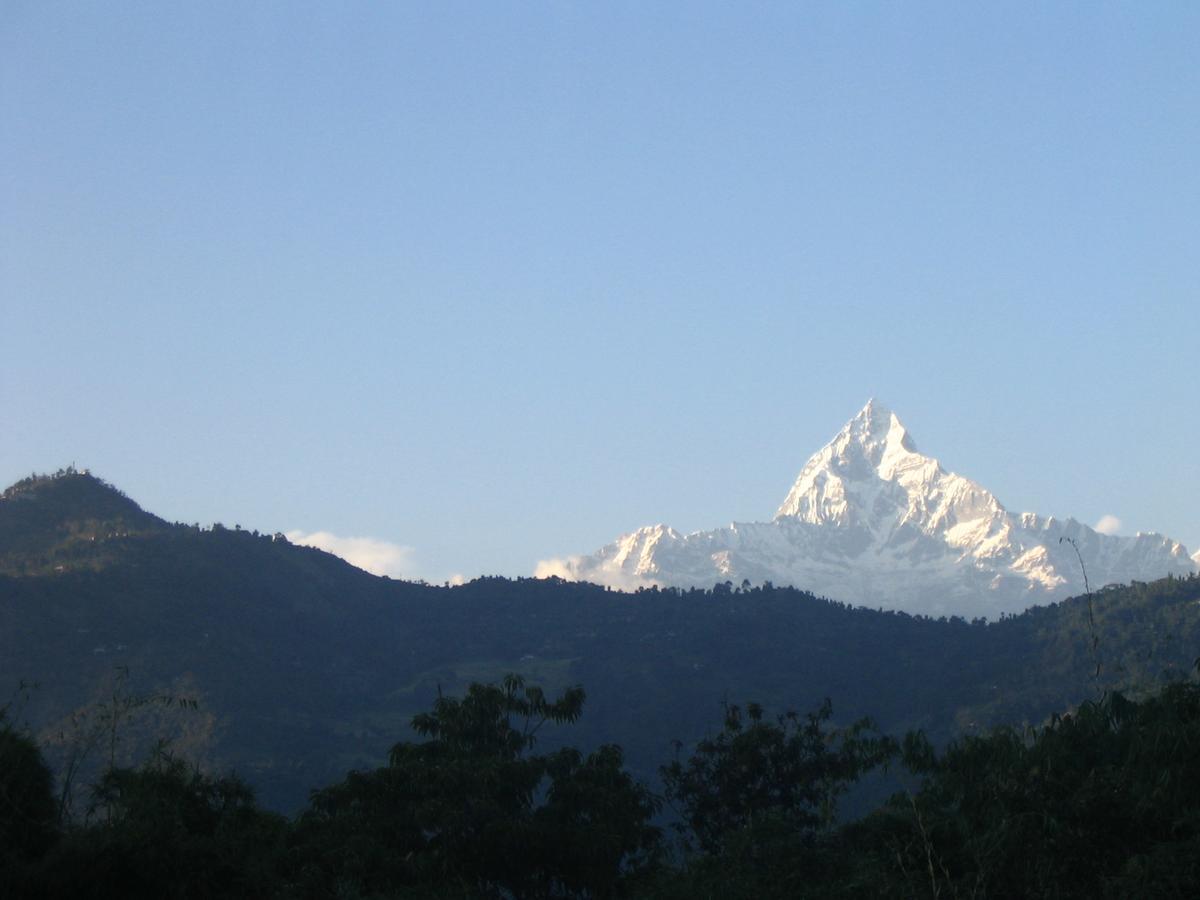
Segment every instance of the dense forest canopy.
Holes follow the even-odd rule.
[[[803,717],[791,710],[770,718],[759,704],[726,707],[723,730],[661,768],[663,792],[654,792],[625,769],[622,748],[609,743],[588,754],[568,745],[546,753],[536,742],[542,724],[578,721],[586,694],[576,686],[555,698],[512,674],[499,684],[471,684],[463,697],[443,696],[412,721],[417,737],[394,744],[383,766],[349,772],[342,780],[312,792],[308,804],[291,820],[258,807],[252,788],[235,775],[212,776],[161,746],[138,766],[105,765],[82,812],[65,815],[35,741],[0,714],[0,877],[13,896],[73,897],[102,890],[120,896],[235,897],[689,898],[1023,896],[1062,897],[1194,896],[1200,884],[1200,687],[1194,681],[1173,683],[1138,701],[1113,691],[1037,728],[1003,728],[953,741],[940,754],[919,730],[894,740],[865,720],[840,728],[831,726],[828,702]],[[863,775],[891,764],[917,779],[858,821],[839,823],[836,799]],[[666,831],[654,817],[665,804],[677,814]]]

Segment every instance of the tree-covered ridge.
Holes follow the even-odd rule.
[[[350,772],[335,784],[313,791],[305,808],[290,820],[262,810],[241,778],[208,775],[160,746],[140,766],[108,766],[93,786],[87,811],[72,818],[56,817],[52,780],[34,741],[0,712],[0,876],[9,896],[56,898],[97,893],[131,897],[426,898],[642,898],[1027,897],[1192,897],[1200,887],[1200,684],[1176,682],[1138,701],[1111,692],[1037,728],[1004,727],[954,741],[940,754],[919,731],[894,740],[865,721],[843,728],[831,727],[829,701],[804,717],[789,711],[772,718],[757,704],[726,708],[723,730],[663,767],[663,790],[658,794],[626,771],[621,747],[608,744],[587,755],[569,745],[542,753],[535,740],[543,723],[574,723],[584,710],[584,690],[572,687],[554,699],[512,675],[499,684],[471,684],[462,697],[443,696],[412,721],[416,738],[395,744],[384,766]],[[839,822],[835,799],[869,771],[888,765],[909,772],[910,785],[858,821]],[[666,831],[654,817],[664,805],[676,815]]]
[[[216,767],[233,766],[255,784],[267,806],[289,812],[302,806],[311,787],[333,782],[349,769],[379,766],[414,715],[445,694],[516,672],[554,692],[577,683],[590,686],[589,715],[572,729],[576,743],[589,752],[605,743],[619,743],[631,770],[651,782],[676,738],[689,746],[708,736],[724,701],[752,697],[769,709],[813,709],[827,696],[836,698],[841,724],[869,716],[889,734],[921,728],[938,744],[1003,723],[1034,725],[1114,688],[1133,696],[1188,673],[1200,639],[1200,578],[1170,579],[1096,591],[1091,619],[1083,597],[990,623],[940,620],[847,607],[792,588],[720,584],[709,590],[650,589],[631,594],[556,580],[484,578],[453,588],[376,578],[318,550],[237,528],[168,525],[144,512],[146,527],[60,545],[58,525],[41,531],[47,542],[27,551],[0,543],[0,558],[13,562],[0,577],[0,685],[37,681],[26,713],[40,735],[58,738],[124,666],[144,693],[177,693],[200,699],[205,718],[186,735],[191,753]],[[30,488],[69,525],[115,513],[132,516],[127,498],[87,475],[67,475],[39,481]],[[563,729],[550,725],[543,739],[553,749]],[[56,767],[62,764],[61,741],[46,748]]]
[[[78,471],[72,466],[48,475],[32,475],[7,488],[0,497],[0,572],[11,574],[35,574],[62,571],[71,566],[85,564],[95,567],[113,555],[104,547],[108,541],[135,534],[161,530],[167,525],[164,521],[145,511],[113,486],[86,471]]]

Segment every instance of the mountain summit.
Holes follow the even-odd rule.
[[[850,525],[859,505],[851,494],[856,484],[867,484],[876,479],[916,486],[942,472],[937,461],[919,454],[907,430],[895,414],[872,399],[857,415],[846,424],[833,440],[809,459],[783,503],[776,512],[776,519],[791,517],[814,524]]]
[[[663,525],[642,528],[621,537],[592,555],[543,562],[537,572],[627,588],[651,584],[709,587],[715,582],[748,580],[794,586],[849,603],[926,614],[994,617],[1085,591],[1079,557],[1083,558],[1092,586],[1193,573],[1199,568],[1181,544],[1155,533],[1124,537],[1101,534],[1075,520],[1008,512],[992,493],[970,479],[945,470],[935,458],[923,455],[897,415],[873,398],[822,448],[807,461],[771,522],[735,523],[725,528],[685,535]]]
[[[0,492],[0,573],[12,568],[23,572],[51,562],[62,563],[84,547],[113,536],[161,530],[167,526],[163,520],[145,511],[114,487],[85,471],[69,467],[50,475],[33,475]]]
[[[947,544],[962,547],[981,544],[1006,534],[1007,513],[993,495],[975,482],[944,470],[936,459],[920,454],[907,430],[895,414],[872,399],[828,444],[809,459],[774,519],[790,518],[817,526],[831,526],[852,531],[865,531],[876,545],[898,546],[919,535],[942,537]]]

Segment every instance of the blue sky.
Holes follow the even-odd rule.
[[[1007,507],[1094,521],[1114,514],[1125,532],[1156,530],[1200,548],[1200,423],[1197,384],[1200,175],[1200,7],[1187,4],[309,4],[7,3],[0,10],[0,481],[77,462],[168,519],[371,538],[411,576],[531,573],[538,559],[594,550],[623,531],[661,520],[684,531],[770,517],[805,460],[873,395],[899,413],[921,449],[992,490]]]

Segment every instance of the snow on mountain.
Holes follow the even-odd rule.
[[[1010,513],[987,489],[962,476],[945,470],[936,459],[921,454],[898,416],[873,399],[825,446],[808,460],[771,522],[743,523],[685,535],[663,525],[645,527],[625,535],[593,554],[540,563],[537,573],[606,584],[625,589],[651,584],[707,587],[725,581],[792,585],[848,603],[926,614],[994,617],[1084,592],[1081,558],[1091,587],[1193,573],[1200,568],[1200,553],[1190,559],[1183,545],[1155,533],[1126,537],[1102,534],[1074,520]]]

